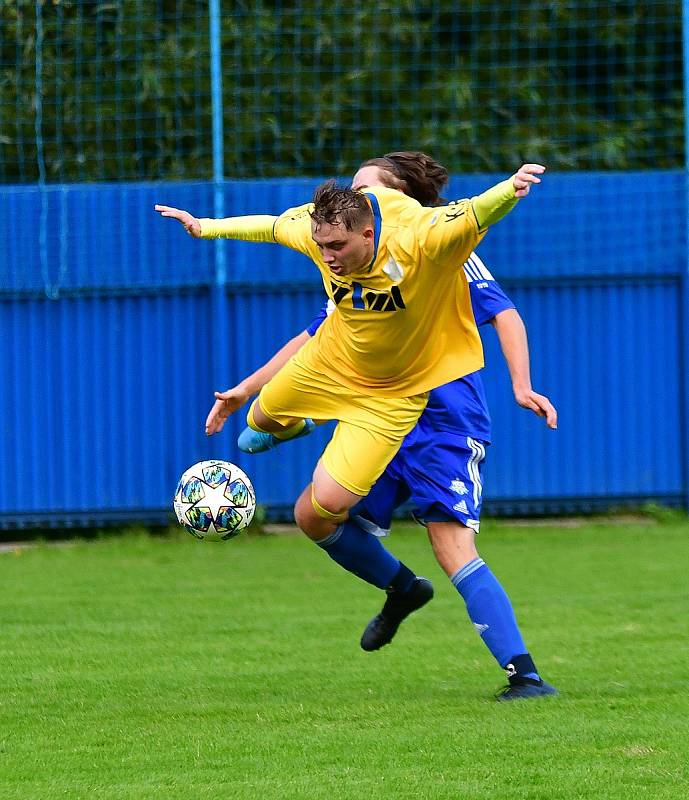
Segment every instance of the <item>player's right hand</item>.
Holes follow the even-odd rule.
[[[205,432],[208,436],[221,431],[228,417],[246,403],[250,396],[250,394],[238,385],[223,392],[214,392],[216,400],[212,408],[207,417],[205,425]]]
[[[523,164],[513,177],[513,183],[516,197],[521,198],[526,196],[529,192],[532,184],[537,184],[542,181],[537,176],[545,171],[545,167],[538,164]]]
[[[530,389],[522,392],[515,392],[515,401],[522,407],[533,411],[536,415],[545,419],[547,427],[553,430],[557,430],[558,418],[557,411],[549,399],[549,398]]]
[[[159,212],[161,216],[175,219],[179,221],[190,235],[195,238],[201,238],[201,226],[199,220],[192,215],[187,211],[164,205],[156,204],[155,211]]]

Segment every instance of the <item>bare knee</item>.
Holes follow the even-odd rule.
[[[301,529],[311,538],[315,540],[325,538],[347,519],[349,509],[360,500],[360,496],[350,491],[336,481],[325,469],[319,460],[314,472],[313,481],[302,493],[297,501],[294,511],[295,520]]]
[[[319,494],[310,483],[302,493],[295,505],[294,510],[295,522],[306,535],[315,540],[324,538],[331,534],[348,516],[348,511],[353,502],[348,498]]]
[[[428,522],[428,534],[436,559],[448,576],[452,576],[467,563],[478,557],[478,552],[475,545],[475,532],[457,521],[451,522]]]

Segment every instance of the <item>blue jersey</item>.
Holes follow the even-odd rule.
[[[425,429],[467,436],[489,444],[491,435],[491,422],[480,372],[475,372],[431,390],[426,408],[421,416]],[[478,327],[488,323],[500,312],[515,307],[477,255],[473,252],[463,266],[468,281],[474,316]],[[307,329],[309,335],[313,335],[325,318],[333,309],[326,304]],[[412,431],[408,439],[414,436]]]

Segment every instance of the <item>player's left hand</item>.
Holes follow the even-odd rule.
[[[154,208],[158,212],[164,217],[175,219],[181,223],[189,234],[195,238],[201,238],[201,226],[199,220],[187,211],[164,205],[156,204]]]
[[[546,168],[542,165],[536,164],[523,164],[513,176],[513,183],[516,197],[521,198],[527,196],[532,185],[540,183],[541,179],[537,176],[544,172]]]
[[[220,432],[229,416],[245,404],[250,397],[250,393],[246,391],[240,386],[236,386],[223,392],[214,392],[216,400],[206,419],[205,428],[206,435],[211,435]]]
[[[515,401],[522,407],[533,411],[536,415],[545,419],[547,427],[554,430],[557,429],[557,411],[553,405],[547,397],[530,389],[522,391],[515,391]]]

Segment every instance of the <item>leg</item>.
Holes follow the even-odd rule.
[[[552,688],[542,682],[521,635],[510,600],[498,580],[480,557],[476,548],[475,539],[479,524],[482,496],[482,467],[486,444],[472,438],[446,434],[441,437],[432,429],[425,430],[421,423],[414,443],[405,454],[404,478],[412,490],[412,498],[417,507],[417,516],[424,519],[436,558],[464,601],[469,617],[486,646],[502,668],[507,670],[511,686],[506,690],[512,695],[500,697],[506,699],[554,693]]]
[[[305,534],[314,541],[322,540],[334,533],[337,528],[348,518],[348,512],[362,497],[345,488],[331,477],[319,461],[313,476],[313,482],[306,487],[298,499],[294,510],[296,523]]]
[[[279,422],[266,414],[262,409],[258,399],[251,404],[248,414],[247,419],[250,425],[253,423],[257,429],[264,432],[277,433],[284,432],[291,427],[299,423],[301,420],[297,418],[285,420]]]
[[[475,532],[457,521],[428,521],[428,534],[438,561],[464,600],[470,618],[488,648],[503,669],[523,655],[528,653],[518,628],[513,610],[507,594],[475,549]],[[525,675],[538,679],[538,675],[533,667]]]
[[[338,526],[348,519],[348,510],[365,497],[396,455],[404,436],[413,425],[425,401],[425,397],[415,405],[406,400],[388,401],[371,398],[366,399],[368,407],[359,408],[356,423],[340,421],[314,472],[312,484],[303,491],[295,506],[295,519],[300,528],[312,539],[321,540],[334,533]],[[395,428],[395,402],[402,404],[401,422]],[[380,406],[380,412],[375,408],[377,402]]]
[[[438,561],[463,599],[470,619],[486,646],[502,668],[507,670],[510,685],[499,698],[505,700],[555,693],[552,687],[542,681],[524,642],[509,598],[499,581],[476,551],[474,531],[458,522],[428,521],[428,534]]]
[[[315,424],[311,418],[296,418],[288,419],[278,422],[263,411],[257,398],[251,406],[247,415],[247,426],[238,437],[237,444],[240,451],[253,454],[267,451],[286,441],[308,435],[314,430]]]
[[[314,476],[314,482],[304,490],[295,507],[295,519],[304,532],[338,564],[353,574],[371,584],[387,591],[387,599],[382,611],[368,625],[361,639],[361,647],[366,651],[376,650],[391,641],[404,618],[430,600],[433,595],[432,585],[424,578],[419,578],[385,548],[378,537],[362,529],[355,519],[348,519],[346,508],[361,500],[361,496],[349,491],[336,482],[319,461]]]
[[[475,544],[475,531],[458,522],[446,522],[438,521],[428,523],[428,534],[436,559],[449,578],[450,578],[467,563],[479,557]]]
[[[252,404],[247,415],[248,426],[240,435],[237,443],[240,450],[249,453],[258,453],[271,449],[284,441],[306,435],[314,429],[314,415],[321,422],[337,417],[338,408],[332,399],[337,397],[337,386],[313,371],[312,365],[295,358],[286,363],[262,389],[259,396]]]
[[[371,397],[345,388],[304,364],[296,356],[263,389],[260,396],[260,410],[268,420],[260,416],[254,421],[257,427],[259,421],[267,426],[273,420],[283,425],[292,424],[295,417],[319,420],[338,419],[339,423],[315,470],[312,483],[300,496],[295,506],[295,519],[303,531],[343,567],[376,586],[403,593],[416,582],[416,576],[385,549],[376,537],[360,528],[354,520],[349,520],[349,509],[366,495],[396,453],[404,437],[412,429],[425,405],[427,394],[404,398]]]
[[[346,489],[336,482],[319,462],[314,473],[314,480],[302,493],[295,507],[295,518],[299,527],[339,565],[371,584],[383,589],[392,587],[407,590],[417,577],[385,548],[377,537],[363,530],[354,520],[348,519],[348,511],[361,497]]]

